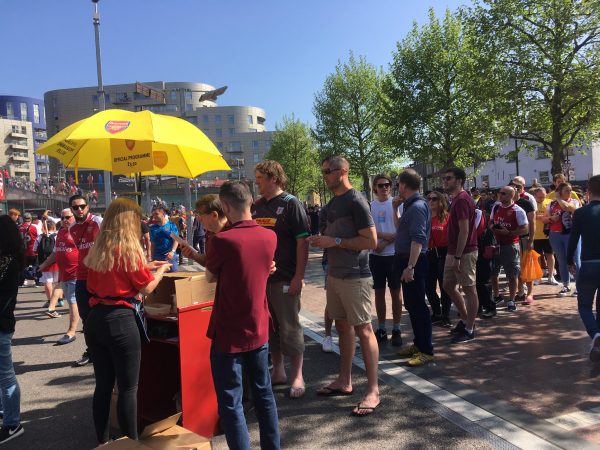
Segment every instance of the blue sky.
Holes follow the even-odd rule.
[[[404,37],[414,22],[426,22],[428,9],[433,6],[440,16],[446,8],[454,9],[470,0],[306,0],[302,1],[284,0],[242,1],[235,0],[100,0],[102,61],[104,83],[111,84],[139,81],[184,81],[203,82],[219,87],[227,84],[230,88],[219,100],[220,105],[250,105],[264,108],[267,112],[267,125],[270,130],[286,115],[294,114],[304,121],[313,123],[312,107],[314,96],[340,59],[345,59],[351,49],[357,55],[365,55],[370,63],[387,68],[397,41]],[[42,97],[46,90],[96,85],[96,72],[92,12],[91,0],[1,0],[0,21],[0,38],[3,43],[3,68],[0,72],[0,94]]]

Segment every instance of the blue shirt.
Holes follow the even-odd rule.
[[[154,224],[150,226],[150,239],[154,247],[153,259],[163,258],[163,257],[172,250],[174,241],[170,234],[172,232],[179,236],[177,226],[170,221],[169,221],[164,225],[160,225]]]
[[[412,241],[422,244],[421,254],[427,251],[431,227],[431,214],[428,204],[418,192],[404,202],[404,208],[399,225],[396,231],[395,248],[395,253],[405,254],[409,254]]]

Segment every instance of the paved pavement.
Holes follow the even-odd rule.
[[[288,400],[286,388],[276,388],[284,448],[312,449],[335,448],[461,448],[600,448],[600,394],[596,386],[600,370],[587,361],[588,340],[579,321],[574,298],[560,299],[554,296],[555,287],[541,287],[539,301],[512,314],[502,311],[495,320],[478,322],[478,338],[470,343],[453,346],[448,345],[447,329],[435,330],[436,360],[434,364],[416,369],[406,367],[396,356],[391,346],[382,345],[380,375],[383,403],[373,416],[356,419],[348,414],[364,389],[365,380],[359,351],[355,360],[355,395],[350,398],[324,399],[315,395],[317,389],[336,375],[339,355],[321,353],[319,344],[323,334],[321,317],[325,302],[319,253],[311,252],[302,312],[307,344],[305,364],[307,394],[299,400]],[[26,432],[23,436],[3,448],[92,449],[95,443],[91,413],[91,400],[94,384],[92,367],[74,368],[70,364],[80,356],[84,348],[82,335],[71,345],[55,346],[55,341],[66,331],[68,316],[50,320],[42,313],[43,295],[40,288],[22,288],[17,309],[18,322],[13,345],[13,357],[22,392],[22,416]],[[248,416],[254,449],[258,447],[258,429],[252,412]],[[412,338],[406,314],[403,320],[403,336],[406,342]],[[216,449],[226,448],[224,437],[214,439]]]

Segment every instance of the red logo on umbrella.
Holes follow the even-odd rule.
[[[132,151],[135,146],[135,141],[133,140],[125,140],[125,144],[128,149]]]
[[[121,132],[129,127],[130,123],[130,121],[108,121],[105,125],[105,130],[111,134],[115,134]]]

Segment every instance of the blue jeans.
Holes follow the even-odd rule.
[[[577,288],[578,310],[583,323],[589,336],[592,338],[598,333],[600,333],[600,298],[597,297],[600,295],[600,262],[585,262],[584,260],[580,268],[576,283]],[[596,299],[596,316],[594,316],[593,307],[595,297]]]
[[[243,391],[242,382],[242,372],[245,371],[252,389],[255,412],[259,424],[260,434],[260,445],[262,450],[280,450],[280,439],[277,408],[271,386],[271,380],[268,368],[268,343],[253,351],[238,353],[223,353],[216,350],[213,342],[211,350],[211,367],[218,404],[218,410],[228,445],[231,450],[250,450],[249,435],[242,404]]]
[[[4,333],[0,332],[0,386],[2,406],[4,413],[3,426],[14,427],[20,425],[20,388],[16,378],[12,359],[11,348],[11,342],[13,333]]]
[[[425,300],[426,292],[426,282],[429,266],[426,254],[422,253],[418,259],[414,269],[414,280],[408,283],[404,282],[401,283],[404,305],[409,314],[414,336],[414,344],[422,353],[433,355],[432,332],[432,324],[430,312]],[[402,273],[407,266],[409,260],[408,256],[396,254],[394,258],[394,273],[400,279]]]
[[[564,286],[569,286],[569,271],[567,257],[568,242],[571,234],[563,234],[559,232],[551,231],[549,235],[550,244],[558,261],[561,280]],[[581,240],[579,240],[573,259],[573,261],[576,267],[576,281],[577,279],[581,263],[580,257],[581,249]]]

